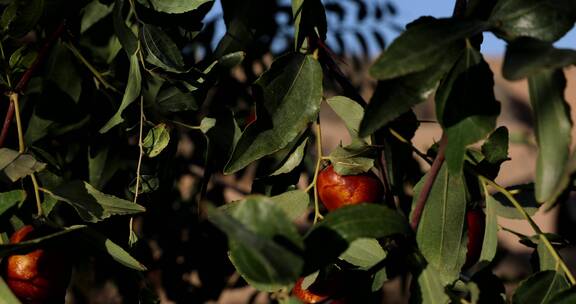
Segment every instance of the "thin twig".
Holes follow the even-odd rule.
[[[499,192],[503,194],[514,206],[521,214],[524,218],[530,225],[533,230],[538,236],[545,246],[550,253],[566,275],[568,279],[572,285],[576,285],[576,280],[574,276],[570,270],[565,263],[563,259],[556,250],[551,243],[546,235],[540,228],[537,224],[525,210],[522,206],[509,191],[492,180],[481,175],[477,174],[479,179],[484,183],[489,185]]]
[[[140,176],[141,170],[142,161],[144,153],[143,140],[143,134],[144,114],[143,105],[144,103],[143,98],[141,95],[140,108],[140,113],[139,136],[138,141],[139,153],[136,174],[136,183],[135,188],[134,203],[138,203],[137,202],[141,180]]]
[[[432,164],[430,169],[426,176],[426,180],[425,180],[419,195],[415,204],[413,214],[412,212],[411,227],[416,230],[420,221],[425,205],[437,176],[441,168],[445,158],[445,151],[447,140],[444,132],[440,140],[438,153]]]
[[[136,180],[134,196],[134,201],[133,199],[134,204],[137,204],[140,190],[141,178],[141,169],[142,161],[144,153],[143,140],[143,135],[144,113],[144,103],[143,96],[141,96],[140,105],[140,115],[139,134],[138,141],[139,153],[137,166],[136,173]],[[129,223],[129,236],[131,237],[133,234],[133,223],[134,217],[131,215]]]
[[[98,80],[105,88],[117,93],[121,93],[117,89],[108,82],[107,82],[99,71],[88,61],[72,43],[67,42],[63,44],[73,53],[73,54],[76,58],[82,62],[88,69]]]

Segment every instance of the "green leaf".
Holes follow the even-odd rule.
[[[376,292],[382,289],[383,285],[389,280],[387,273],[386,268],[382,268],[377,272],[376,273],[373,278],[371,289],[372,292]]]
[[[158,177],[153,175],[141,175],[140,178],[140,185],[138,191],[139,194],[145,193],[149,193],[157,190],[160,186],[160,181]],[[130,193],[135,193],[136,191],[135,186],[136,188],[136,180],[134,180],[131,184],[129,188]]]
[[[144,24],[141,28],[140,32],[142,45],[146,51],[148,55],[146,58],[149,62],[167,71],[174,72],[184,72],[184,60],[179,48],[174,42],[164,31],[157,27],[150,25]]]
[[[130,57],[130,68],[128,77],[128,81],[125,92],[123,96],[122,101],[119,108],[112,118],[101,128],[99,132],[103,134],[107,132],[111,129],[124,121],[124,119],[122,116],[123,111],[139,96],[141,89],[142,76],[141,76],[138,56],[139,55],[135,54]]]
[[[200,125],[200,130],[205,134],[216,125],[217,121],[216,119],[208,117],[204,117],[201,122]]]
[[[213,0],[184,0],[186,1],[178,0],[138,0],[139,3],[148,8],[153,9],[157,11],[172,14],[180,14],[189,12],[195,10],[204,4],[213,2]]]
[[[535,198],[534,188],[534,184],[524,184],[508,187],[507,190],[511,192],[527,213],[532,217],[537,212],[540,206]],[[500,193],[496,193],[493,197],[498,202],[494,206],[497,215],[505,218],[514,219],[525,219],[520,213],[504,195]]]
[[[0,303],[5,304],[21,304],[21,303],[18,299],[12,292],[2,277],[0,277]]]
[[[410,235],[412,231],[405,218],[396,211],[381,205],[373,204],[360,204],[358,205],[345,206],[327,214],[324,219],[313,227],[306,236],[305,240],[307,255],[306,262],[309,263],[307,269],[317,269],[318,265],[324,265],[332,259],[341,255],[348,248],[350,243],[360,238],[383,238],[399,234]]]
[[[4,192],[0,193],[0,215],[4,214],[7,210],[18,204],[23,202],[26,198],[26,192],[23,190],[11,190],[13,191]]]
[[[149,130],[147,134],[142,143],[142,145],[147,155],[152,158],[158,155],[168,146],[170,139],[170,133],[167,127],[164,123],[160,123]]]
[[[208,148],[205,155],[208,161],[214,170],[222,171],[225,164],[230,157],[233,148],[238,141],[241,135],[241,130],[237,124],[231,111],[229,109],[221,112],[216,118],[216,124],[208,129],[205,134],[207,141]],[[204,118],[201,123],[201,128],[203,127],[202,122],[204,122],[204,127],[209,127],[210,118]]]
[[[441,281],[438,275],[439,270],[432,265],[428,264],[418,275],[417,284],[419,290],[413,293],[413,297],[418,298],[413,303],[445,304],[450,302],[448,295],[444,291],[444,286]],[[418,302],[416,301],[421,300]]]
[[[302,241],[295,227],[289,220],[281,209],[272,203],[266,203],[267,198],[260,196],[249,196],[246,200],[232,211],[232,216],[212,208],[209,212],[208,219],[228,235],[230,242],[230,249],[229,256],[236,269],[251,286],[263,291],[275,291],[292,284],[300,275],[303,264],[302,258],[298,253],[302,247]]]
[[[259,199],[263,201],[263,203],[271,203],[283,210],[288,218],[293,221],[301,217],[308,209],[309,201],[309,197],[308,193],[301,190],[291,190],[278,195],[270,197],[265,199],[260,197]],[[242,204],[246,202],[247,198],[226,204],[219,208],[229,213],[230,213],[237,208]]]
[[[484,211],[486,216],[484,236],[483,240],[482,249],[480,256],[479,261],[491,262],[494,258],[496,254],[498,244],[498,240],[497,233],[498,229],[497,214],[496,209],[499,204],[492,196],[486,194],[486,207]]]
[[[335,96],[326,100],[334,112],[343,120],[347,127],[351,136],[358,136],[361,122],[364,115],[364,110],[362,106],[357,102],[347,97],[343,96]]]
[[[94,0],[84,7],[80,27],[80,33],[82,34],[91,27],[106,16],[111,13],[114,7],[112,4],[108,5],[103,4],[98,0]]]
[[[56,43],[52,48],[52,52],[47,62],[47,78],[53,82],[58,88],[71,97],[74,102],[78,103],[82,89],[82,78],[77,68],[74,63],[75,59],[72,53],[68,50],[64,44],[60,43]]]
[[[562,70],[547,70],[529,77],[528,81],[529,85],[530,99],[534,114],[536,137],[539,149],[537,159],[535,185],[537,202],[553,203],[564,189],[565,184],[561,183],[564,171],[568,164],[571,142],[571,132],[572,124],[569,106],[564,97],[564,91],[566,87],[566,79]]]
[[[554,48],[552,43],[526,37],[521,37],[507,44],[506,52],[502,69],[502,73],[505,78],[511,80],[518,80],[551,69],[559,69],[576,63],[576,51],[569,49],[558,49]]]
[[[333,165],[336,172],[340,175],[353,175],[368,172],[374,165],[374,160],[377,156],[377,152],[373,147],[360,143],[354,144],[344,147],[339,146],[333,150],[328,157]]]
[[[386,253],[382,247],[376,239],[366,238],[360,238],[352,242],[351,241],[349,248],[345,252],[340,255],[340,259],[341,259],[351,264],[359,267],[363,269],[367,270],[374,266],[380,262],[386,257]]]
[[[57,242],[63,239],[72,236],[88,227],[84,225],[73,225],[75,226],[68,227],[63,230],[40,237],[29,240],[23,241],[16,244],[7,243],[3,244],[0,244],[0,257],[4,257],[9,255],[27,252],[41,247],[48,243]]]
[[[373,65],[370,70],[371,76],[379,80],[391,79],[417,72],[423,71],[429,68],[438,66],[440,62],[443,62],[448,50],[458,41],[475,35],[486,29],[486,24],[479,21],[471,21],[456,19],[435,19],[430,17],[426,17],[417,20],[410,25],[405,32],[400,35],[382,54]]]
[[[500,105],[496,100],[494,94],[494,82],[492,73],[488,64],[484,61],[480,52],[468,45],[453,68],[441,84],[436,94],[436,114],[447,135],[446,158],[448,169],[452,172],[460,172],[463,167],[466,147],[486,137],[496,127],[496,120],[500,112]]]
[[[549,303],[549,300],[557,293],[570,287],[565,280],[563,276],[554,271],[549,270],[536,273],[531,276],[522,282],[515,292],[512,298],[512,304],[535,303]]]
[[[88,161],[89,183],[97,189],[102,189],[119,169],[121,160],[118,154],[111,150],[111,146],[104,146],[99,149],[89,146]]]
[[[0,24],[4,33],[14,38],[19,38],[25,35],[35,27],[40,20],[44,12],[44,7],[45,3],[44,0],[19,0],[15,1],[12,1],[9,6],[5,8],[0,20]]]
[[[571,287],[568,289],[560,292],[551,297],[548,303],[551,304],[568,304],[575,303],[576,299],[576,287]]]
[[[360,137],[368,136],[408,111],[414,106],[426,100],[434,91],[439,81],[448,71],[453,65],[458,58],[460,53],[460,48],[456,45],[445,51],[445,55],[438,64],[425,70],[389,80],[379,81],[373,96],[365,111],[365,115],[360,126]]]
[[[282,165],[272,173],[271,172],[270,176],[274,176],[291,172],[293,170],[301,163],[304,157],[307,143],[308,141],[308,137],[304,137],[304,140],[301,141],[298,146],[296,146],[295,150],[291,150],[287,158],[282,161]]]
[[[0,148],[0,169],[3,175],[8,178],[12,183],[18,180],[35,172],[39,172],[45,168],[46,164],[40,162],[35,159],[32,155],[28,154],[21,154],[17,151],[12,150],[7,148]]]
[[[481,148],[482,153],[488,162],[495,164],[500,163],[504,161],[509,159],[508,155],[509,135],[508,130],[505,126],[501,126],[494,131],[483,144]]]
[[[274,203],[284,211],[290,220],[295,220],[303,215],[308,209],[309,201],[309,197],[308,193],[301,190],[294,190],[292,191],[288,191],[270,198]]]
[[[323,41],[326,39],[327,25],[326,15],[324,6],[320,0],[292,0],[292,13],[294,20],[295,34],[294,32],[295,51],[299,51],[308,36],[312,39],[316,37]]]
[[[131,58],[135,56],[138,49],[138,41],[136,37],[129,27],[127,26],[124,18],[122,13],[125,1],[127,0],[115,0],[114,8],[113,13],[113,24],[116,35],[120,43],[129,57]]]
[[[443,165],[437,176],[429,194],[416,234],[416,239],[420,250],[430,265],[438,271],[436,274],[443,285],[449,284],[458,279],[460,271],[465,261],[466,256],[467,240],[464,236],[464,229],[467,199],[467,187],[462,173],[452,173],[447,169],[447,165]],[[413,205],[419,196],[424,182],[429,175],[425,175],[415,187]]]
[[[163,86],[159,92],[156,98],[156,102],[162,110],[170,112],[194,111],[199,109],[198,101],[194,91],[191,92],[185,89],[175,85],[168,86]]]
[[[85,221],[94,223],[105,219],[113,215],[124,215],[135,214],[146,211],[144,207],[134,203],[111,195],[105,194],[97,190],[89,184],[82,181],[72,181],[63,184],[53,189],[49,189],[48,194],[59,200],[66,202],[76,209],[81,218]]]
[[[112,259],[124,266],[138,271],[145,271],[148,269],[133,257],[125,250],[120,246],[115,243],[107,237],[103,235],[92,229],[88,229],[82,232],[80,240],[88,245],[108,254],[109,254]]]
[[[551,253],[550,250],[538,237],[538,242],[536,245],[536,249],[538,260],[538,270],[541,271],[551,270],[552,271],[558,271],[558,275],[561,275],[563,278],[559,280],[564,280],[566,285],[571,285],[565,276],[564,271],[560,270],[559,263],[558,265],[557,261]]]
[[[573,1],[557,0],[499,0],[493,10],[490,19],[491,23],[495,26],[494,30],[495,34],[509,41],[518,37],[531,37],[546,41],[553,42],[560,38],[573,27],[576,20],[576,5]]]
[[[10,68],[14,71],[23,71],[29,68],[37,56],[37,52],[26,45],[19,48],[10,56],[9,63]]]
[[[247,127],[234,149],[233,153],[224,170],[225,174],[233,173],[245,167],[252,162],[282,149],[295,139],[317,117],[322,96],[322,70],[318,62],[310,55],[295,53],[280,58],[273,63],[271,68],[260,77],[256,83],[255,89],[262,103],[258,105],[258,120]]]

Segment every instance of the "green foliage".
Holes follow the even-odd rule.
[[[70,290],[89,291],[87,276],[117,283],[126,303],[155,303],[147,289],[159,290],[176,303],[216,302],[238,273],[244,281],[282,303],[299,303],[288,290],[302,277],[306,287],[344,280],[331,300],[345,299],[353,303],[381,303],[384,283],[398,279],[410,284],[409,303],[503,303],[504,283],[492,272],[502,260],[497,235],[499,229],[513,233],[533,252],[533,273],[508,295],[514,303],[572,303],[574,278],[558,251],[567,244],[564,236],[543,232],[531,218],[537,211],[564,204],[573,188],[576,157],[571,150],[572,121],[565,96],[566,80],[563,69],[576,63],[576,50],[555,48],[553,43],[573,28],[576,17],[574,0],[521,0],[459,1],[453,18],[422,17],[410,23],[370,66],[369,73],[378,82],[367,104],[336,58],[350,50],[349,39],[355,40],[363,55],[370,55],[375,46],[385,49],[386,41],[380,29],[338,28],[331,20],[348,20],[352,13],[358,24],[389,21],[397,12],[389,2],[297,0],[292,1],[240,0],[110,0],[74,1],[17,0],[1,2],[0,85],[6,96],[6,120],[0,136],[0,257],[57,245],[75,253],[76,278]],[[509,154],[510,133],[505,125],[496,128],[501,109],[494,93],[494,74],[481,53],[482,35],[489,31],[508,43],[501,74],[508,80],[528,79],[538,152],[533,183],[503,188],[494,182]],[[375,172],[383,190],[354,185],[340,192],[346,202],[356,199],[356,190],[385,193],[370,204],[362,203],[326,212],[319,199],[318,173],[329,161],[340,176]],[[410,143],[421,123],[413,108],[433,96],[437,121],[444,138],[424,153]],[[319,116],[324,100],[346,126],[352,142],[329,151],[322,147],[325,121]],[[30,224],[50,232],[16,244],[8,244],[9,236],[20,227]],[[498,224],[499,217],[527,221],[533,231],[526,236]],[[9,304],[18,302],[0,279],[0,298]],[[478,263],[467,262],[468,248],[481,248]],[[466,218],[468,210],[483,208],[478,223]],[[226,34],[216,41],[223,24]],[[207,14],[213,8],[222,10],[220,14]],[[432,166],[420,166],[415,157]]]

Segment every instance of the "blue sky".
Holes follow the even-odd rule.
[[[402,27],[406,24],[421,16],[428,15],[436,17],[449,17],[452,13],[454,2],[456,0],[393,0],[391,1],[396,7],[399,15],[392,21]],[[490,33],[485,33],[482,48],[482,52],[488,56],[503,56],[505,51],[505,43]],[[576,48],[576,31],[572,30],[563,38],[554,45],[560,48]],[[216,25],[216,31],[217,35],[212,43],[214,48],[226,30],[222,21]],[[221,13],[219,0],[216,0],[213,10],[208,14],[207,19],[216,18],[221,18]],[[348,50],[354,53],[360,52],[360,47],[353,38],[348,37],[346,42],[351,42],[345,46]],[[388,45],[399,34],[391,30],[385,30]],[[279,41],[273,44],[273,51],[285,49],[285,41]],[[370,43],[370,55],[375,56],[380,55],[380,50],[376,48],[375,44]],[[330,35],[330,29],[329,27],[328,44],[335,49],[338,45],[333,41],[334,37]],[[354,22],[353,19],[339,25],[345,26],[350,22]],[[291,0],[280,0],[288,4]],[[346,9],[356,9],[352,6]],[[283,23],[289,22],[285,19]],[[323,0],[325,3],[330,1]],[[382,0],[372,0],[375,1],[384,1]]]
[[[397,21],[403,25],[420,16],[425,15],[430,15],[436,17],[449,17],[452,13],[454,2],[454,0],[397,0],[393,2],[398,7],[399,15]],[[484,35],[484,41],[482,46],[482,50],[484,54],[492,56],[503,56],[505,49],[505,43],[489,33]],[[564,48],[576,48],[576,31],[572,30],[563,38],[555,44],[557,47]]]

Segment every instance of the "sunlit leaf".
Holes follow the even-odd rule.
[[[39,172],[45,168],[46,164],[38,161],[30,154],[21,154],[16,151],[6,148],[0,148],[0,169],[2,174],[7,177],[10,181],[14,182],[21,178],[29,175],[35,172]]]
[[[573,1],[557,0],[499,0],[493,10],[489,19],[496,28],[494,33],[508,40],[511,40],[518,37],[531,37],[546,41],[554,42],[560,38],[573,27],[576,20],[576,5]]]
[[[534,113],[536,138],[539,148],[536,166],[535,188],[537,201],[553,203],[563,190],[566,185],[561,183],[564,171],[569,161],[572,123],[570,115],[569,107],[564,97],[564,91],[566,87],[566,79],[562,70],[546,70],[528,78],[531,105]]]
[[[142,145],[146,154],[150,157],[154,157],[158,155],[168,146],[170,139],[170,132],[165,124],[162,123],[155,126],[151,129],[149,131],[143,140]]]
[[[320,65],[312,56],[297,53],[284,56],[276,60],[268,71],[262,75],[256,83],[256,91],[262,103],[258,107],[258,120],[247,127],[236,146],[232,155],[224,171],[227,175],[245,167],[252,162],[282,149],[295,139],[317,116],[322,96],[322,71]]]
[[[388,47],[376,61],[370,69],[370,74],[375,78],[379,80],[391,79],[417,72],[423,71],[433,66],[438,66],[439,63],[443,61],[447,50],[457,41],[474,35],[486,28],[486,24],[478,21],[468,21],[457,19],[436,19],[429,17],[418,19]]]
[[[142,76],[141,75],[139,61],[138,56],[139,55],[135,54],[130,57],[130,67],[127,86],[122,99],[120,106],[117,111],[111,119],[100,129],[99,133],[106,133],[111,129],[124,121],[124,119],[122,116],[123,112],[130,104],[136,100],[140,93],[141,89]]]
[[[442,285],[448,284],[458,279],[461,269],[465,262],[467,241],[464,235],[465,216],[467,203],[467,187],[462,173],[451,173],[445,164],[443,165],[435,180],[430,192],[417,230],[416,239],[420,250],[430,265],[437,270],[437,275]],[[426,174],[414,188],[414,201],[418,200],[424,181],[428,178]]]

